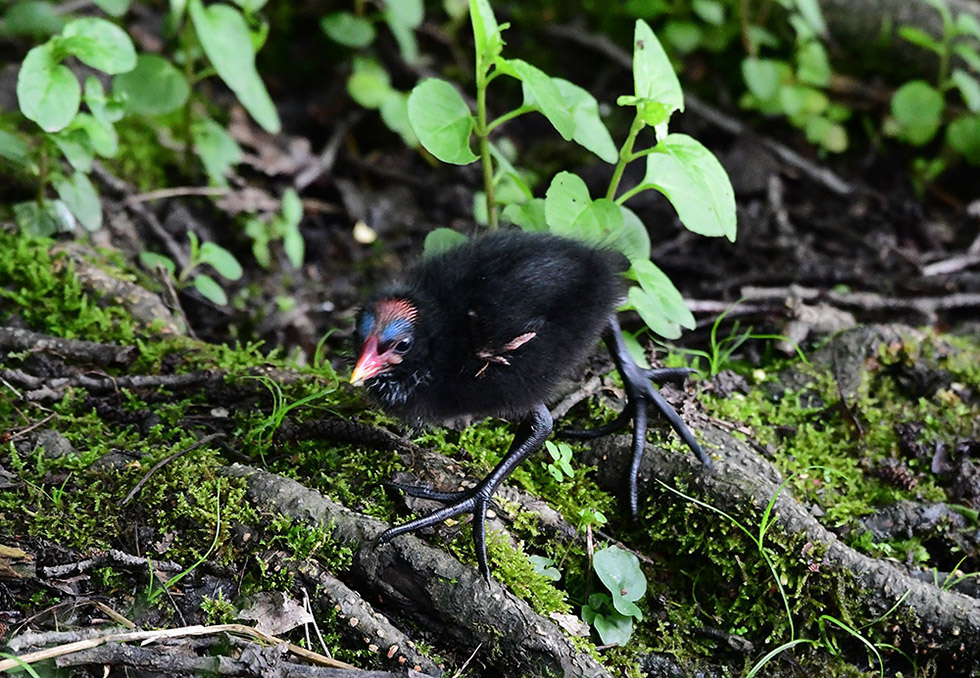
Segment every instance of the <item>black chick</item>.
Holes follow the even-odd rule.
[[[436,423],[466,417],[522,418],[508,454],[474,489],[458,492],[440,492],[417,486],[396,486],[411,495],[444,502],[445,508],[382,533],[379,542],[472,511],[475,549],[481,572],[489,580],[485,541],[485,514],[494,491],[524,459],[539,448],[552,431],[553,420],[545,404],[557,384],[588,356],[602,333],[626,387],[628,405],[616,420],[593,431],[578,432],[578,437],[594,437],[615,431],[635,420],[629,500],[634,516],[637,512],[637,474],[645,441],[647,404],[653,402],[685,442],[707,466],[711,463],[684,423],[650,381],[682,377],[689,371],[672,369],[644,370],[629,355],[614,312],[624,293],[627,261],[621,254],[550,234],[509,231],[476,237],[448,251],[424,258],[405,280],[374,296],[359,313],[356,329],[360,355],[350,381],[356,386],[362,385],[384,409],[407,421]]]

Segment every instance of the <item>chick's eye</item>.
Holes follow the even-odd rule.
[[[395,351],[398,353],[405,353],[411,348],[412,344],[412,340],[410,337],[406,337],[398,342],[395,347]]]

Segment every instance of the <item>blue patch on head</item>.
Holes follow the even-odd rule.
[[[400,336],[410,333],[412,329],[412,325],[411,321],[405,318],[395,318],[385,326],[379,334],[379,338],[382,343],[389,342]]]
[[[359,330],[361,337],[365,337],[369,336],[374,325],[375,321],[374,314],[370,312],[366,312],[363,316],[360,323]]]

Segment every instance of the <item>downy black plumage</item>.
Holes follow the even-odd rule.
[[[364,387],[383,408],[406,421],[435,423],[466,417],[500,416],[522,420],[509,451],[495,469],[472,490],[446,493],[415,486],[397,486],[408,494],[438,500],[448,505],[432,514],[386,531],[380,541],[468,512],[474,512],[474,541],[481,572],[489,579],[485,545],[485,512],[495,490],[522,460],[539,448],[553,429],[546,403],[560,379],[571,373],[590,354],[602,333],[627,388],[627,407],[615,421],[579,437],[603,435],[635,421],[629,502],[634,515],[637,511],[636,477],[645,440],[647,403],[653,402],[704,464],[710,463],[691,433],[650,381],[682,377],[687,370],[642,370],[627,352],[614,310],[624,296],[627,261],[621,254],[550,234],[505,231],[473,238],[446,252],[423,258],[404,280],[375,295],[359,313],[356,330],[360,356],[350,382]]]

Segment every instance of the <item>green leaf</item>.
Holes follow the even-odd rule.
[[[158,267],[163,267],[168,273],[171,278],[174,278],[176,274],[176,266],[172,259],[166,256],[151,252],[145,251],[140,253],[139,257],[141,262],[144,267],[151,271],[156,271]]]
[[[488,0],[469,0],[470,14],[474,37],[477,68],[485,68],[497,58],[502,50],[503,42],[501,34],[502,29],[498,25]]]
[[[294,227],[287,230],[283,236],[283,248],[287,258],[293,267],[297,269],[301,268],[305,257],[305,242],[298,227]]]
[[[592,623],[604,645],[610,645],[625,646],[631,637],[632,633],[633,622],[631,617],[621,615],[613,613],[606,615],[596,615]]]
[[[90,171],[95,153],[92,145],[92,141],[87,131],[79,128],[70,127],[48,135],[76,171],[88,173]]]
[[[613,604],[617,611],[624,615],[642,619],[642,614],[633,602],[641,598],[646,592],[647,582],[639,565],[639,561],[635,555],[615,546],[609,546],[595,552],[593,559],[593,566],[599,578],[610,592]]]
[[[497,65],[502,70],[522,81],[525,104],[534,106],[546,117],[565,140],[571,139],[575,129],[575,124],[572,115],[560,90],[552,78],[536,67],[520,59],[512,59]]]
[[[67,39],[65,43],[67,51],[89,66],[109,74],[123,73],[132,70],[136,64],[136,53],[132,41],[122,28],[104,19],[91,17],[74,19],[66,25],[61,34]]]
[[[71,213],[61,200],[45,200],[40,206],[36,200],[13,204],[13,209],[17,225],[24,234],[35,237],[47,237],[60,232],[72,232],[75,227],[75,220]]]
[[[290,187],[285,190],[281,202],[281,212],[283,220],[288,227],[295,228],[300,224],[303,216],[303,209],[302,202],[295,189]]]
[[[848,144],[848,138],[846,130],[839,124],[833,122],[826,117],[814,115],[808,118],[804,129],[808,141],[819,145],[830,152],[840,153],[846,151]]]
[[[85,81],[83,100],[89,108],[93,116],[106,127],[110,127],[124,116],[126,110],[120,99],[114,96],[107,97],[99,80],[91,74]]]
[[[422,23],[424,19],[424,5],[423,0],[396,0],[395,2],[386,2],[386,11],[400,23],[412,29],[417,29]]]
[[[812,30],[819,35],[824,36],[827,34],[827,28],[823,18],[818,0],[795,0],[796,8]]]
[[[201,160],[209,177],[211,184],[217,186],[227,186],[227,180],[225,176],[229,169],[241,161],[243,154],[241,149],[237,143],[224,128],[212,119],[197,119],[193,124],[191,131],[194,142],[194,150]]]
[[[18,102],[22,113],[35,122],[45,131],[54,132],[66,127],[78,111],[81,99],[81,88],[73,73],[65,66],[56,62],[53,57],[53,50],[50,43],[31,48],[22,63],[18,74],[17,89]]]
[[[190,94],[190,88],[184,76],[168,59],[152,54],[142,54],[138,57],[135,69],[114,77],[113,90],[116,95],[125,98],[125,105],[130,111],[148,115],[162,115],[175,111],[185,104]]]
[[[200,244],[199,256],[199,260],[203,263],[209,264],[223,277],[229,280],[239,280],[243,274],[243,269],[232,253],[223,247],[213,242],[208,241]]]
[[[426,79],[416,85],[408,99],[408,118],[415,133],[424,147],[438,159],[447,163],[464,165],[479,159],[469,148],[469,138],[475,122],[473,117],[461,96],[452,85],[445,81],[436,79]]]
[[[205,274],[199,274],[194,277],[193,284],[194,288],[203,296],[215,304],[221,306],[227,305],[228,301],[227,295],[221,286],[212,278]]]
[[[962,115],[951,122],[946,131],[946,138],[949,145],[967,160],[970,164],[975,166],[980,165],[980,115]]]
[[[687,55],[700,47],[702,40],[703,33],[700,25],[691,21],[671,20],[666,23],[663,29],[664,40],[673,47],[676,52],[682,55]]]
[[[102,157],[111,158],[117,154],[119,146],[117,133],[112,125],[98,120],[92,115],[85,113],[78,113],[69,126],[61,134],[78,130],[82,131],[88,138],[88,147]]]
[[[255,67],[255,55],[248,27],[240,11],[229,5],[213,4],[205,8],[200,0],[189,0],[188,6],[196,34],[206,55],[220,77],[236,95],[241,103],[254,119],[268,132],[274,134],[280,132],[280,123],[277,111]]]
[[[552,78],[564,100],[566,107],[571,113],[574,124],[573,140],[608,163],[615,164],[618,159],[618,150],[606,126],[600,117],[598,103],[588,91],[564,79]]]
[[[551,558],[533,555],[528,558],[535,572],[540,575],[552,581],[558,581],[562,578],[560,572],[554,567],[555,563]]]
[[[797,52],[797,74],[800,82],[818,87],[824,87],[830,84],[831,76],[831,70],[826,51],[821,42],[815,40],[806,43]]]
[[[61,31],[65,23],[64,19],[50,2],[34,1],[17,2],[3,13],[3,22],[0,26],[0,33],[10,36],[27,36],[37,38],[41,38],[53,35]]]
[[[743,78],[750,92],[763,101],[775,99],[780,91],[782,84],[791,78],[791,68],[786,62],[770,59],[760,59],[752,56],[742,60],[741,67]]]
[[[435,229],[426,235],[423,246],[423,252],[426,257],[442,253],[454,248],[467,240],[467,237],[463,234],[448,228],[441,227]]]
[[[6,159],[18,167],[25,169],[31,168],[33,164],[30,154],[30,150],[26,143],[18,136],[0,129],[0,156]]]
[[[921,29],[913,26],[900,26],[897,31],[898,35],[905,40],[915,45],[933,52],[941,55],[944,49],[940,42],[936,40],[930,35]]]
[[[584,181],[577,175],[566,171],[560,173],[555,176],[546,192],[545,203],[545,217],[550,230],[556,233],[568,233],[572,226],[593,202]]]
[[[618,205],[622,215],[622,226],[618,235],[607,243],[624,254],[631,262],[638,261],[649,261],[651,245],[648,231],[645,225],[635,213],[624,205]]]
[[[716,26],[720,26],[724,24],[725,20],[725,6],[717,0],[694,0],[692,4],[692,9],[698,17],[707,23]]]
[[[956,68],[951,75],[951,81],[958,89],[969,111],[975,113],[980,112],[980,82],[974,77],[962,69]]]
[[[967,12],[960,12],[956,18],[955,23],[958,33],[965,36],[971,36],[980,42],[980,21],[973,15]]]
[[[684,110],[683,92],[676,74],[661,44],[645,21],[638,19],[635,26],[633,63],[635,96],[641,99],[647,99],[667,105],[671,112]]]
[[[899,126],[899,135],[914,146],[920,146],[929,142],[934,136],[940,125],[945,104],[942,94],[926,81],[914,80],[903,84],[894,94],[891,101],[891,111]]]
[[[649,328],[656,333],[668,339],[677,339],[681,333],[681,326],[692,329],[696,326],[693,315],[684,303],[683,298],[670,279],[652,262],[634,261],[629,273],[640,282],[640,287],[632,287],[628,292],[628,302],[640,315]]]
[[[352,74],[348,80],[347,87],[348,92],[357,103],[365,108],[374,109],[379,108],[383,102],[392,96],[393,91],[390,84],[390,78],[387,72],[379,62],[370,58],[358,56],[353,59]]]
[[[86,175],[80,172],[75,172],[70,179],[62,176],[55,178],[53,184],[60,198],[79,222],[89,231],[98,230],[102,225],[102,211],[99,197],[94,187]]]
[[[736,235],[736,211],[734,193],[728,175],[715,156],[698,141],[689,136],[681,134],[670,134],[656,146],[647,158],[647,166],[643,185],[654,188],[664,194],[674,206],[683,225],[689,230],[705,236],[724,236],[734,242]]]
[[[388,128],[400,135],[403,142],[406,146],[413,148],[419,146],[419,141],[411,126],[408,115],[408,94],[394,90],[390,90],[390,94],[382,100],[379,110],[383,121]]]
[[[502,212],[502,218],[518,226],[524,231],[533,232],[545,232],[549,230],[545,214],[545,199],[535,198],[527,202],[507,205]]]
[[[376,32],[372,23],[366,19],[354,15],[348,12],[338,12],[324,16],[321,20],[321,27],[328,37],[338,43],[349,47],[362,48],[367,46],[375,40]]]
[[[394,3],[386,3],[385,9],[383,15],[397,43],[401,57],[407,64],[413,64],[417,62],[419,57],[418,46],[413,27],[406,24],[397,18],[397,14],[392,8],[402,4],[402,0]]]
[[[980,53],[971,45],[961,42],[953,46],[953,52],[966,63],[975,71],[980,72]]]
[[[122,16],[128,11],[130,4],[130,0],[95,0],[95,3],[105,12],[109,15],[117,18]]]

